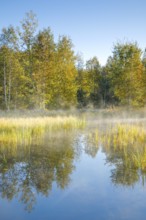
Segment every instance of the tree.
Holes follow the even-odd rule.
[[[1,87],[0,85],[1,91],[1,100],[3,104],[2,105],[5,109],[9,110],[12,105],[11,100],[12,102],[12,94],[13,86],[15,83],[15,71],[17,71],[16,68],[17,68],[15,64],[18,63],[18,57],[16,56],[18,47],[17,42],[18,38],[17,34],[15,30],[12,26],[7,27],[9,28],[3,28],[0,37],[0,65],[1,69],[0,73],[1,81]]]
[[[56,67],[54,77],[55,77],[54,80],[55,83],[53,100],[52,100],[55,104],[56,105],[60,106],[65,107],[76,104],[77,85],[76,82],[77,72],[75,64],[76,56],[75,58],[74,52],[72,49],[73,46],[71,40],[65,36],[61,36],[63,37],[60,37],[58,42],[57,44],[57,48],[55,61]]]
[[[88,102],[89,92],[87,86],[87,77],[86,70],[84,68],[84,62],[82,57],[81,54],[78,54],[77,56],[76,63],[77,75],[76,79],[77,85],[77,98],[78,106],[79,108],[87,106]]]
[[[36,40],[33,47],[34,57],[34,62],[35,66],[34,68],[33,77],[35,85],[35,94],[36,106],[40,108],[46,108],[47,105],[50,104],[52,98],[54,94],[54,79],[55,59],[55,48],[56,46],[54,42],[54,37],[52,33],[51,32],[50,28],[47,28],[42,31],[41,30],[37,36],[36,35]]]
[[[110,91],[110,84],[108,76],[108,72],[106,67],[107,66],[101,68],[101,76],[99,82],[99,92],[101,99],[101,103],[103,107],[107,107],[107,105],[112,104],[112,95]]]
[[[145,90],[144,88],[144,94],[145,100],[144,101],[146,105],[146,50],[145,48],[145,52],[142,60],[144,72],[144,86]]]
[[[99,83],[101,76],[101,68],[98,60],[97,57],[93,57],[93,58],[87,61],[86,63],[86,67],[88,82],[88,84],[90,92],[90,99],[93,104],[93,105],[97,105],[98,104],[101,97],[100,98],[99,89]]]
[[[136,43],[131,43],[119,44],[118,42],[118,44],[114,46],[113,57],[112,57],[108,66],[108,69],[111,82],[111,87],[115,96],[119,100],[121,104],[125,104],[131,106],[143,106],[144,104],[144,93],[145,89],[144,82],[144,75],[143,66],[141,60],[141,51],[138,47]]]
[[[21,30],[19,30],[20,39],[21,51],[21,61],[25,72],[25,76],[30,78],[27,84],[27,93],[28,107],[34,107],[35,98],[34,95],[34,91],[35,89],[33,75],[34,68],[34,64],[33,46],[35,39],[35,34],[38,24],[38,22],[35,14],[31,11],[27,13],[24,19],[22,20],[21,25]]]

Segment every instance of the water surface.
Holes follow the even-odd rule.
[[[5,220],[33,220],[49,220],[47,219],[55,220],[59,219],[66,220],[82,219],[87,220],[105,220],[109,219],[122,220],[144,220],[146,215],[146,196],[145,171],[131,166],[131,164],[123,162],[123,156],[116,151],[108,150],[100,143],[96,144],[94,140],[90,139],[90,131],[69,132],[60,132],[49,135],[47,134],[40,143],[28,146],[18,146],[17,149],[9,148],[1,149],[0,154],[0,219]]]

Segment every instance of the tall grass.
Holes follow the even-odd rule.
[[[93,134],[88,135],[90,139],[94,139],[92,140],[97,143],[102,145],[105,151],[109,154],[115,155],[115,159],[117,156],[122,159],[123,164],[132,168],[139,168],[144,171],[146,171],[146,131],[145,127],[140,125],[124,124],[117,124],[104,131],[106,132],[101,132],[96,129],[93,133]]]
[[[81,129],[85,127],[85,119],[81,119],[71,116],[68,117],[47,117],[27,118],[1,118],[0,121],[0,147],[7,145],[15,145],[21,144],[26,145],[32,142],[33,141],[37,141],[44,133],[62,130],[66,131],[69,130],[69,131],[75,129]]]

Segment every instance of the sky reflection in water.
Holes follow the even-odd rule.
[[[113,152],[107,151],[91,142],[86,138],[86,134],[66,133],[67,134],[50,136],[47,141],[39,146],[30,146],[27,148],[20,147],[15,153],[10,151],[10,149],[0,152],[0,204],[1,208],[0,215],[0,219],[5,220],[13,219],[18,220],[28,219],[43,220],[49,219],[54,220],[58,219],[67,220],[81,219],[94,220],[110,219],[121,220],[125,219],[129,220],[138,219],[144,220],[146,212],[145,205],[146,192],[145,181],[145,173],[140,171],[140,169],[135,169],[127,167],[120,162],[121,158],[116,156],[113,157]]]

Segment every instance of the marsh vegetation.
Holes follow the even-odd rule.
[[[126,123],[122,124],[117,124],[111,125],[103,131],[100,131],[97,129],[88,134],[88,140],[94,144],[96,146],[102,146],[102,149],[106,152],[107,156],[112,154],[115,158],[117,157],[121,159],[120,163],[123,163],[123,166],[128,167],[133,169],[135,168],[139,168],[143,171],[146,171],[146,130],[144,125],[140,123],[141,124],[129,124]]]
[[[55,132],[61,130],[68,131],[66,130],[79,129],[83,129],[85,126],[85,120],[83,119],[79,119],[75,117],[70,116],[68,117],[46,117],[40,118],[42,117],[30,118],[1,118],[0,121],[0,142],[1,146],[9,145],[14,146],[21,145],[19,144],[26,145],[30,144],[33,142],[37,142],[46,133]]]
[[[4,199],[13,202],[15,199],[19,205],[22,204],[27,212],[30,213],[30,219],[32,214],[38,211],[34,208],[45,198],[51,204],[50,196],[54,193],[61,193],[64,199],[64,193],[69,193],[69,197],[65,197],[64,201],[64,205],[74,198],[74,194],[79,188],[85,196],[89,192],[93,186],[96,197],[101,193],[94,184],[99,184],[100,180],[97,181],[96,177],[103,179],[101,184],[105,185],[110,182],[116,187],[123,186],[127,188],[131,187],[135,188],[137,184],[141,187],[145,187],[146,169],[146,130],[145,111],[142,111],[139,117],[137,112],[132,118],[131,113],[123,113],[119,118],[119,112],[115,112],[107,110],[102,112],[82,112],[67,114],[60,112],[57,117],[54,112],[39,118],[38,115],[31,116],[21,115],[14,117],[14,115],[2,115],[0,119],[0,196],[2,201]],[[54,216],[56,210],[47,216]],[[55,204],[57,200],[55,195],[53,202]],[[86,189],[88,182],[92,184]],[[77,196],[80,202],[82,199]],[[101,194],[99,198],[104,198]],[[85,191],[82,191],[85,187]]]

